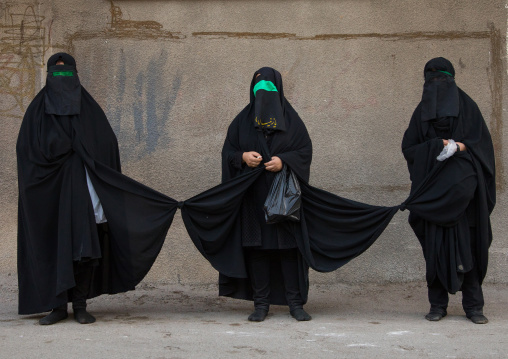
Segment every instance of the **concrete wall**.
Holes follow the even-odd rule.
[[[397,205],[405,199],[409,191],[409,178],[400,147],[402,135],[421,96],[424,64],[432,57],[445,56],[455,64],[457,84],[476,100],[491,130],[496,149],[498,176],[498,203],[492,219],[494,235],[487,281],[508,283],[508,227],[503,218],[508,218],[505,169],[508,157],[503,148],[507,135],[503,128],[507,115],[502,105],[506,102],[506,1],[494,0],[327,1],[323,0],[290,1],[210,0],[153,1],[55,0],[43,2],[25,0],[0,3],[0,116],[2,124],[0,147],[0,273],[16,275],[17,184],[15,154],[15,143],[24,110],[45,81],[45,61],[53,53],[64,50],[75,56],[81,81],[104,109],[119,139],[124,173],[178,200],[184,200],[220,182],[220,153],[227,127],[236,114],[247,104],[251,76],[260,66],[271,66],[282,72],[286,96],[306,123],[314,144],[311,184],[342,196],[377,205]],[[424,279],[424,263],[420,247],[407,222],[407,211],[397,214],[385,232],[367,252],[340,270],[327,274],[311,273],[312,283],[357,282],[404,282]],[[217,274],[193,247],[178,212],[157,262],[145,280],[149,282],[215,283]]]

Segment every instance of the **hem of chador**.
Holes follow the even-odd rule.
[[[271,251],[281,250],[296,249],[298,248],[296,244],[295,245],[287,246],[281,246],[275,247],[259,245],[254,245],[242,244],[242,246],[244,249],[248,249],[267,250],[273,250]]]
[[[102,257],[98,257],[94,258],[90,257],[82,257],[80,258],[72,261],[75,263],[81,265],[92,266],[94,267],[99,265],[99,261],[103,258]]]

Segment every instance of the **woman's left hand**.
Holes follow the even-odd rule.
[[[273,172],[277,172],[281,170],[283,165],[281,160],[279,157],[275,156],[273,156],[269,162],[264,163],[266,170]]]
[[[460,151],[464,151],[466,150],[466,146],[462,143],[460,142],[456,142],[457,145],[458,143],[460,150]]]

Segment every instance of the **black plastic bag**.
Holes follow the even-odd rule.
[[[264,206],[265,218],[267,223],[271,224],[287,220],[300,221],[301,191],[298,180],[293,171],[284,164],[282,170],[277,173],[273,181],[268,195],[265,201]]]

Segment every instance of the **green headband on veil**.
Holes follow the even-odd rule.
[[[450,73],[446,71],[438,70],[436,71],[438,71],[446,74],[452,77],[453,78],[455,77]]]
[[[73,76],[73,72],[71,71],[62,71],[58,72],[52,72],[53,76]]]
[[[264,80],[260,80],[253,88],[254,96],[256,96],[256,92],[259,90],[272,91],[278,92],[277,88],[276,87],[273,82]]]

